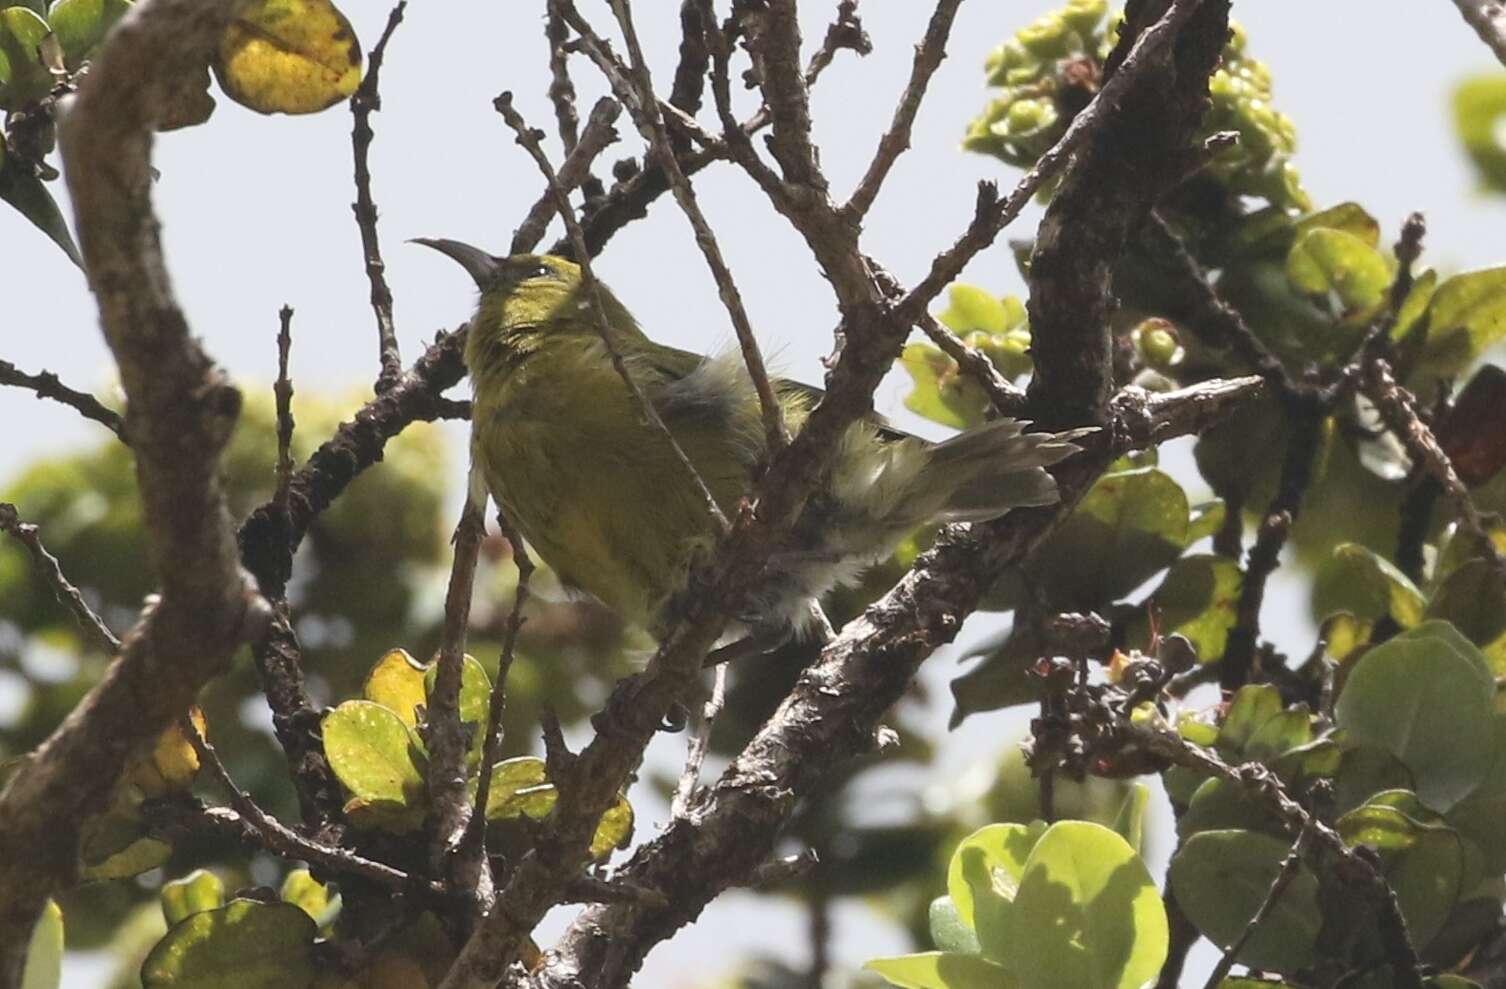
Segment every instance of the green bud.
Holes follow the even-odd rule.
[[[178,880],[165,883],[159,893],[164,916],[169,927],[193,914],[219,908],[224,902],[224,883],[216,874],[200,868]]]
[[[1107,13],[1108,7],[1108,0],[1068,0],[1067,6],[1061,13],[1064,20],[1070,28],[1078,32],[1085,38],[1089,37],[1097,30]]]
[[[1148,367],[1163,373],[1169,372],[1185,359],[1185,351],[1180,342],[1175,326],[1169,321],[1158,317],[1142,321],[1132,330],[1132,340],[1143,363]]]
[[[1056,59],[1066,56],[1070,49],[1070,30],[1066,21],[1061,12],[1053,12],[1044,15],[1031,24],[1019,30],[1016,35],[1017,39],[1029,52],[1042,59]]]

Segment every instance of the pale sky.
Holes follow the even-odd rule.
[[[307,118],[263,118],[222,99],[208,125],[163,136],[158,149],[158,209],[176,289],[195,331],[244,388],[267,388],[275,372],[276,309],[295,306],[293,375],[301,393],[368,386],[376,371],[375,336],[352,202],[350,115],[342,106]],[[1252,53],[1272,66],[1278,107],[1295,119],[1301,141],[1297,166],[1319,206],[1354,198],[1379,219],[1390,243],[1403,216],[1416,208],[1428,216],[1428,262],[1450,270],[1502,262],[1506,200],[1479,197],[1452,136],[1447,93],[1458,78],[1497,66],[1446,0],[1247,0],[1234,3]],[[462,2],[437,5],[415,0],[388,51],[371,165],[399,337],[409,361],[438,329],[455,327],[470,315],[473,291],[461,270],[435,253],[402,243],[411,236],[447,236],[499,251],[541,187],[537,172],[490,106],[496,93],[511,88],[531,124],[552,131],[539,4]],[[1011,187],[1019,174],[991,159],[957,150],[963,127],[987,99],[981,67],[986,52],[1050,3],[973,0],[962,5],[951,45],[915,128],[913,149],[894,171],[867,224],[864,246],[903,279],[913,279],[966,224],[980,177]],[[761,338],[785,374],[818,382],[835,315],[832,299],[798,238],[733,166],[716,165],[695,180]],[[107,388],[113,375],[82,275],[9,208],[0,208],[8,331],[0,355],[28,371],[53,370],[77,388]],[[733,336],[684,218],[667,197],[616,237],[596,268],[656,339],[691,349],[714,351]],[[861,11],[877,50],[865,60],[842,51],[814,96],[815,135],[836,193],[850,191],[890,114],[932,5],[921,0],[867,0]],[[709,909],[697,926],[651,956],[641,984],[675,986],[700,982],[745,951],[764,950],[798,962],[806,946],[802,915],[771,900],[730,897]],[[0,481],[29,461],[106,435],[65,408],[0,388],[0,421],[7,425]],[[839,967],[905,948],[895,933],[859,904],[840,908],[833,954]],[[931,779],[944,780],[1019,731],[1018,719],[978,715],[946,739]],[[661,87],[673,72],[678,4],[639,0],[638,26]],[[1005,293],[1023,290],[1004,241],[1029,235],[1039,214],[1032,210],[967,269],[964,279]],[[1302,653],[1310,642],[1304,589],[1283,584],[1268,598],[1265,629]],[[942,725],[956,657],[997,623],[971,622],[960,642],[927,664]],[[366,47],[375,42],[388,12],[377,0],[343,3]],[[880,410],[934,435],[900,408],[905,383],[896,373],[878,395]],[[818,42],[834,3],[806,2],[807,41]],[[576,65],[583,114],[600,90],[586,64]],[[610,20],[604,3],[588,0],[582,11],[604,31]],[[98,969],[70,966],[70,986],[93,986]],[[623,142],[605,160],[638,151],[636,142]],[[640,837],[652,834],[653,816],[645,813]],[[456,459],[454,490],[461,489],[463,465]]]

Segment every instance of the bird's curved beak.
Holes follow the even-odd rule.
[[[455,240],[440,238],[413,238],[410,242],[427,246],[444,254],[460,264],[473,279],[478,287],[484,290],[492,286],[501,272],[500,259],[470,245]]]

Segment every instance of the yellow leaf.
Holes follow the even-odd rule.
[[[214,67],[220,84],[232,99],[260,113],[300,114],[318,112],[353,94],[361,79],[362,52],[348,19],[328,0],[253,0],[230,25],[221,41]]]
[[[363,696],[392,710],[409,728],[417,726],[415,708],[426,701],[425,668],[403,649],[393,649],[384,654],[369,672],[363,687]]]
[[[191,784],[199,769],[198,754],[178,724],[173,724],[157,738],[150,758],[138,761],[128,770],[128,778],[148,796],[158,796],[185,789]],[[206,734],[206,722],[201,709],[192,707],[189,716],[201,735]]]

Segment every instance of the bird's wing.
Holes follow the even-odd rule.
[[[722,363],[729,373],[745,374],[740,356],[733,352],[721,358],[708,358],[697,353],[655,343],[644,355],[644,363],[657,380],[647,389],[655,407],[667,421],[683,414],[704,414],[708,397],[703,389],[675,387],[699,371],[705,372],[706,366]],[[775,378],[772,382],[777,393],[784,398],[799,398],[806,407],[812,407],[824,397],[824,390],[815,386],[784,378]],[[912,434],[895,427],[885,417],[872,412],[866,418],[886,442],[911,438]]]

